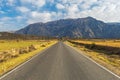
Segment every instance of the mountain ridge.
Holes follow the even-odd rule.
[[[15,32],[15,33],[22,34],[32,35],[43,36],[61,37],[79,38],[120,38],[119,33],[120,35],[120,25],[114,24],[109,24],[104,22],[91,17],[87,17],[85,18],[69,19],[62,19],[54,21],[52,21],[44,23],[41,22],[28,25],[28,26]]]

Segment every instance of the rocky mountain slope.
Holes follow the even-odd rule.
[[[120,38],[120,26],[117,22],[117,24],[104,23],[103,21],[97,20],[95,18],[89,17],[85,17],[87,18],[70,19],[63,19],[55,21],[53,21],[45,23],[37,23],[31,24],[24,28],[20,30],[16,31],[16,33],[21,34],[37,35],[38,36],[47,36],[62,37],[80,38]]]

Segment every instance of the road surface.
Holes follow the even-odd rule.
[[[62,42],[58,42],[58,43],[54,45],[46,50],[40,53],[40,54],[28,61],[24,64],[18,68],[15,69],[3,76],[0,80],[120,80],[120,78],[117,77],[99,66],[87,58],[82,55],[74,49],[66,45]]]

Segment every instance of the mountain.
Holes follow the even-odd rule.
[[[111,22],[113,23],[108,23],[106,24],[113,25],[120,25],[120,23],[116,22]]]
[[[36,35],[39,36],[47,36],[62,37],[78,38],[120,38],[120,24],[116,23],[118,24],[113,23],[109,24],[111,23],[105,23],[102,21],[94,19],[96,18],[89,17],[85,17],[87,18],[70,19],[63,19],[49,22],[45,23],[37,23],[31,24],[26,27],[15,32],[15,33],[22,34]]]

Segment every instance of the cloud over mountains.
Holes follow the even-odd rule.
[[[100,20],[102,20],[106,22],[119,22],[120,20],[119,14],[120,12],[120,2],[117,1],[119,0],[1,0],[0,3],[0,30],[10,30],[17,29],[21,28],[26,25],[37,22],[44,22],[61,19],[72,18],[79,18],[84,17],[91,16]],[[11,29],[8,29],[9,28]]]

